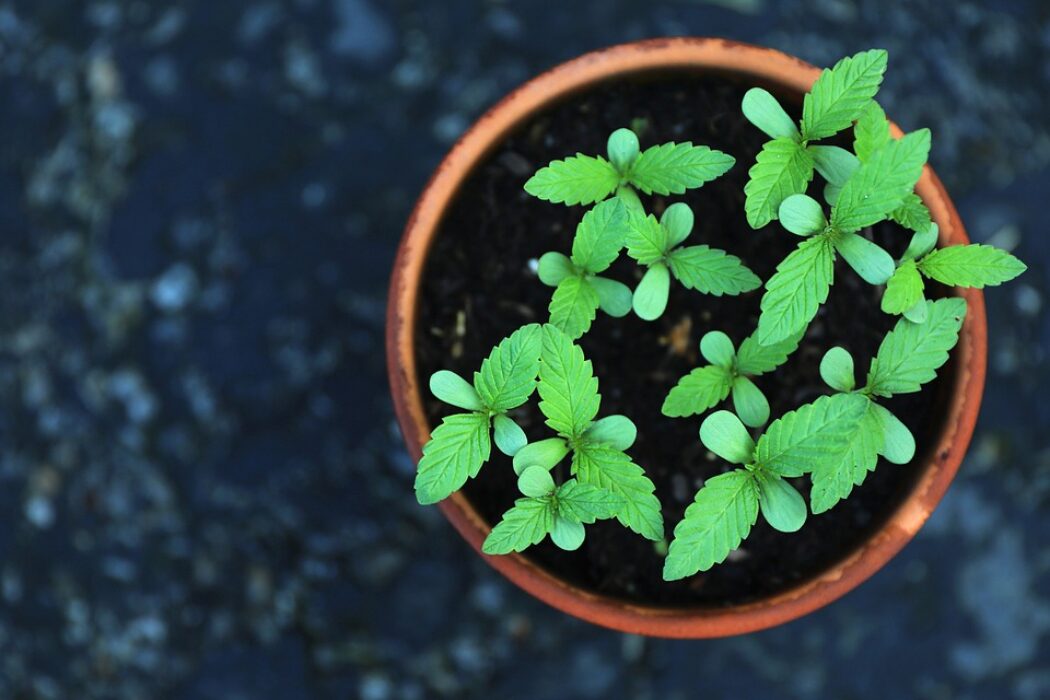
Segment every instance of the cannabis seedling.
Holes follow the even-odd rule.
[[[720,331],[710,331],[702,337],[699,346],[701,355],[711,364],[692,370],[671,389],[662,406],[662,413],[669,417],[686,417],[702,413],[714,407],[732,393],[734,411],[748,427],[760,427],[768,421],[770,411],[769,402],[751,378],[771,371],[783,364],[798,345],[801,334],[772,345],[761,345],[754,334],[746,338],[737,351],[729,337]]]

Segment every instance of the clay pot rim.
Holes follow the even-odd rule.
[[[616,630],[659,637],[706,638],[741,634],[785,623],[827,605],[866,580],[891,559],[917,533],[944,494],[962,462],[976,422],[985,380],[987,332],[983,294],[970,289],[956,292],[968,301],[968,312],[956,351],[956,372],[943,429],[929,460],[915,467],[922,471],[911,492],[878,532],[839,562],[819,575],[775,595],[749,603],[717,608],[649,607],[588,592],[554,576],[519,554],[492,557],[481,553],[481,543],[491,529],[460,492],[439,504],[452,525],[490,565],[531,595],[575,617]],[[408,221],[394,264],[388,301],[386,339],[388,371],[396,414],[412,459],[418,460],[429,432],[416,371],[414,340],[419,282],[429,248],[447,206],[470,171],[515,126],[549,104],[596,83],[636,73],[682,69],[729,74],[797,96],[810,88],[821,70],[801,60],[771,49],[716,38],[671,38],[628,43],[585,54],[545,72],[514,91],[483,115],[449,152],[428,183]],[[933,170],[927,166],[916,189],[940,227],[940,245],[969,242],[954,206]]]

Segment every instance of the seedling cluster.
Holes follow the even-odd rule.
[[[939,231],[924,203],[914,191],[930,151],[930,131],[923,129],[895,138],[876,96],[888,63],[886,51],[872,50],[848,57],[823,72],[804,99],[801,121],[796,124],[769,91],[753,87],[743,98],[742,114],[769,137],[748,173],[744,209],[751,228],[761,229],[774,221],[801,240],[766,282],[757,329],[737,346],[724,332],[710,328],[699,341],[705,362],[670,387],[661,412],[671,419],[705,414],[731,398],[732,410],[716,410],[701,420],[699,437],[705,447],[733,468],[705,480],[666,548],[664,579],[679,580],[719,564],[747,537],[759,514],[775,529],[792,533],[845,498],[876,468],[880,456],[895,464],[909,464],[916,452],[915,436],[882,402],[895,395],[920,391],[946,362],[958,339],[967,308],[963,298],[925,299],[924,277],[954,287],[983,288],[1013,279],[1027,268],[1015,256],[987,245],[936,247]],[[681,195],[725,174],[736,164],[733,156],[691,142],[662,144],[643,150],[634,131],[618,128],[608,139],[606,157],[577,154],[543,167],[523,185],[527,193],[549,202],[589,207],[580,220],[569,252],[550,251],[538,259],[537,278],[552,289],[548,323],[523,326],[497,345],[470,381],[446,370],[432,375],[429,388],[437,398],[464,411],[445,418],[424,447],[414,487],[421,503],[436,503],[462,487],[490,459],[492,443],[512,460],[521,495],[482,545],[487,554],[518,552],[549,537],[561,549],[574,550],[585,541],[585,525],[608,518],[653,541],[666,544],[663,517],[653,482],[629,454],[638,431],[626,415],[602,416],[598,381],[577,340],[589,330],[598,313],[654,321],[665,312],[672,283],[705,295],[740,295],[758,290],[763,283],[739,258],[701,243],[686,245],[694,229],[695,213],[682,201],[666,206],[659,217],[647,212],[641,197]],[[781,367],[797,348],[831,290],[838,255],[864,282],[884,287],[881,310],[901,317],[882,341],[859,389],[852,355],[842,347],[829,347],[819,366],[830,393],[770,420],[770,403],[753,379]],[[898,260],[870,238],[871,226],[890,219],[913,232],[911,242]],[[530,443],[511,415],[536,393],[550,436]],[[639,267],[635,289],[608,275],[623,251]],[[816,171],[826,181],[821,202],[807,194]],[[851,129],[853,150],[823,141]],[[796,487],[802,477],[811,479],[808,504]],[[553,471],[568,458],[568,471]]]

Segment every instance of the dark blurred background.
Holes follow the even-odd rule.
[[[28,0],[0,3],[0,625],[0,698],[296,700],[464,698],[511,699],[1048,698],[1050,691],[1050,404],[1040,393],[1047,389],[1050,152],[1050,6],[1045,1],[727,0],[508,2],[473,0]],[[487,569],[433,508],[417,507],[411,491],[412,471],[393,419],[383,365],[383,317],[388,273],[402,225],[426,178],[458,134],[506,91],[553,64],[610,43],[664,35],[719,35],[774,46],[821,65],[866,47],[888,47],[892,64],[880,100],[906,130],[929,125],[935,134],[932,162],[950,190],[974,239],[1012,249],[1031,266],[1019,281],[988,293],[991,345],[988,391],[970,455],[944,502],[914,542],[873,580],[834,605],[784,627],[740,638],[697,642],[654,641],[593,628],[535,602]]]

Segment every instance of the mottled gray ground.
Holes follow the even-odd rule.
[[[1046,199],[1050,184],[1050,8],[1043,2],[685,0],[542,2],[363,0],[25,0],[0,3],[0,403],[0,697],[97,699],[539,698],[1019,698],[1050,698],[1050,403],[1046,399],[1050,337]],[[934,159],[975,239],[1015,249],[1032,267],[1020,282],[988,294],[992,339],[988,394],[972,452],[943,505],[915,542],[858,592],[804,620],[747,638],[704,642],[654,641],[598,630],[546,608],[495,576],[454,534],[435,509],[413,504],[412,471],[394,424],[382,366],[383,307],[389,264],[409,206],[448,145],[487,105],[539,70],[592,48],[645,36],[720,35],[769,44],[822,64],[870,45],[888,47],[893,59],[883,102],[905,128],[934,127]]]

